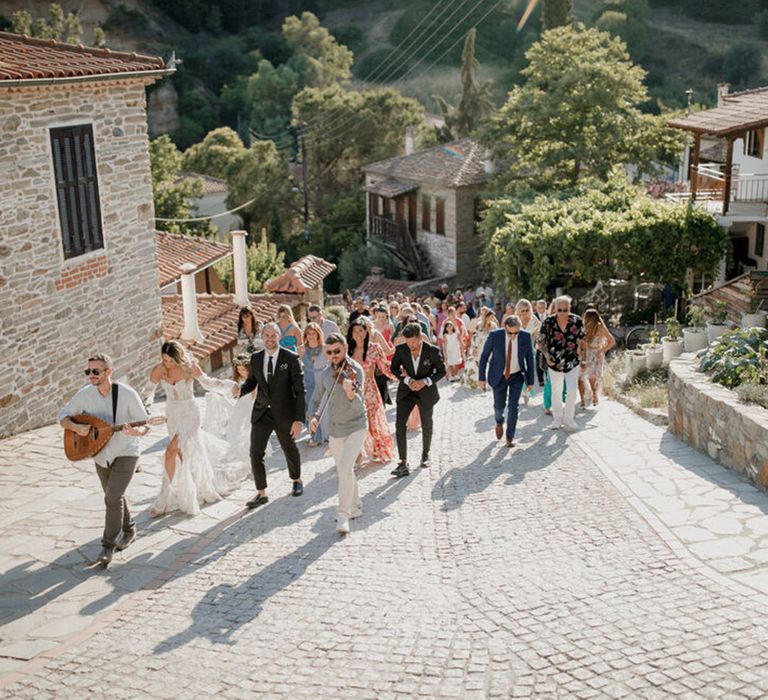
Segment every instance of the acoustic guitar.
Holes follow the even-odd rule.
[[[69,417],[74,423],[91,425],[88,435],[82,436],[68,428],[64,430],[64,449],[66,457],[71,461],[78,461],[92,457],[101,451],[114,433],[121,431],[124,426],[137,427],[145,425],[158,425],[166,421],[165,417],[158,416],[147,420],[115,425],[111,425],[100,419],[87,414],[82,414]]]

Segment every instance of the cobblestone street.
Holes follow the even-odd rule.
[[[509,451],[493,438],[492,397],[445,385],[435,413],[434,466],[393,481],[388,464],[359,472],[364,515],[352,523],[352,535],[341,539],[334,530],[336,483],[332,460],[303,446],[305,496],[292,499],[280,450],[271,456],[270,504],[250,513],[242,509],[252,483],[194,519],[177,516],[149,520],[146,511],[159,483],[162,428],[144,438],[143,470],[128,492],[140,512],[138,541],[106,571],[88,567],[97,552],[103,509],[90,463],[68,464],[61,453],[59,428],[52,427],[0,442],[0,553],[0,696],[10,698],[155,697],[309,697],[314,698],[473,697],[764,697],[768,692],[768,592],[768,495],[612,401],[577,415],[579,434],[548,431],[538,398],[521,410],[518,447]],[[410,443],[417,456],[419,434]]]

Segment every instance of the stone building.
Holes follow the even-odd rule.
[[[5,302],[0,309],[0,436],[27,430],[54,420],[60,404],[85,383],[82,372],[90,352],[109,352],[116,361],[116,376],[141,387],[158,355],[161,319],[148,149],[145,88],[171,72],[162,59],[0,33],[0,220],[0,288]]]
[[[413,139],[406,137],[406,155],[363,166],[367,196],[367,231],[369,239],[378,239],[400,260],[403,270],[416,279],[443,277],[453,278],[460,284],[476,282],[483,276],[478,266],[480,247],[476,229],[480,193],[493,171],[493,164],[488,160],[484,148],[468,138],[417,152],[413,152]]]
[[[320,257],[312,255],[307,255],[294,262],[281,274],[267,281],[264,286],[267,291],[273,294],[282,294],[292,299],[291,305],[298,321],[303,318],[309,305],[316,304],[323,305],[323,286],[325,278],[336,269],[336,265]]]

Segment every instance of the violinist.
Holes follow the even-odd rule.
[[[350,520],[360,516],[362,512],[357,480],[354,471],[355,462],[363,447],[367,433],[367,420],[364,399],[364,373],[362,367],[347,355],[347,342],[340,334],[332,333],[325,339],[324,350],[330,364],[319,376],[309,409],[309,427],[311,432],[315,432],[323,414],[328,413],[329,446],[336,466],[338,481],[337,531],[341,534],[348,534],[350,530]]]

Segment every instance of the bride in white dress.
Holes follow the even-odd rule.
[[[200,512],[200,505],[215,502],[232,491],[237,484],[230,472],[230,466],[222,460],[227,445],[221,440],[201,430],[201,416],[194,398],[193,385],[195,378],[205,389],[223,393],[231,392],[232,382],[215,379],[205,375],[181,344],[171,340],[162,345],[162,361],[151,370],[150,379],[152,383],[161,385],[166,394],[166,422],[170,440],[164,455],[164,472],[161,490],[150,511],[155,516],[178,510],[194,515]],[[214,468],[221,463],[222,469]]]

